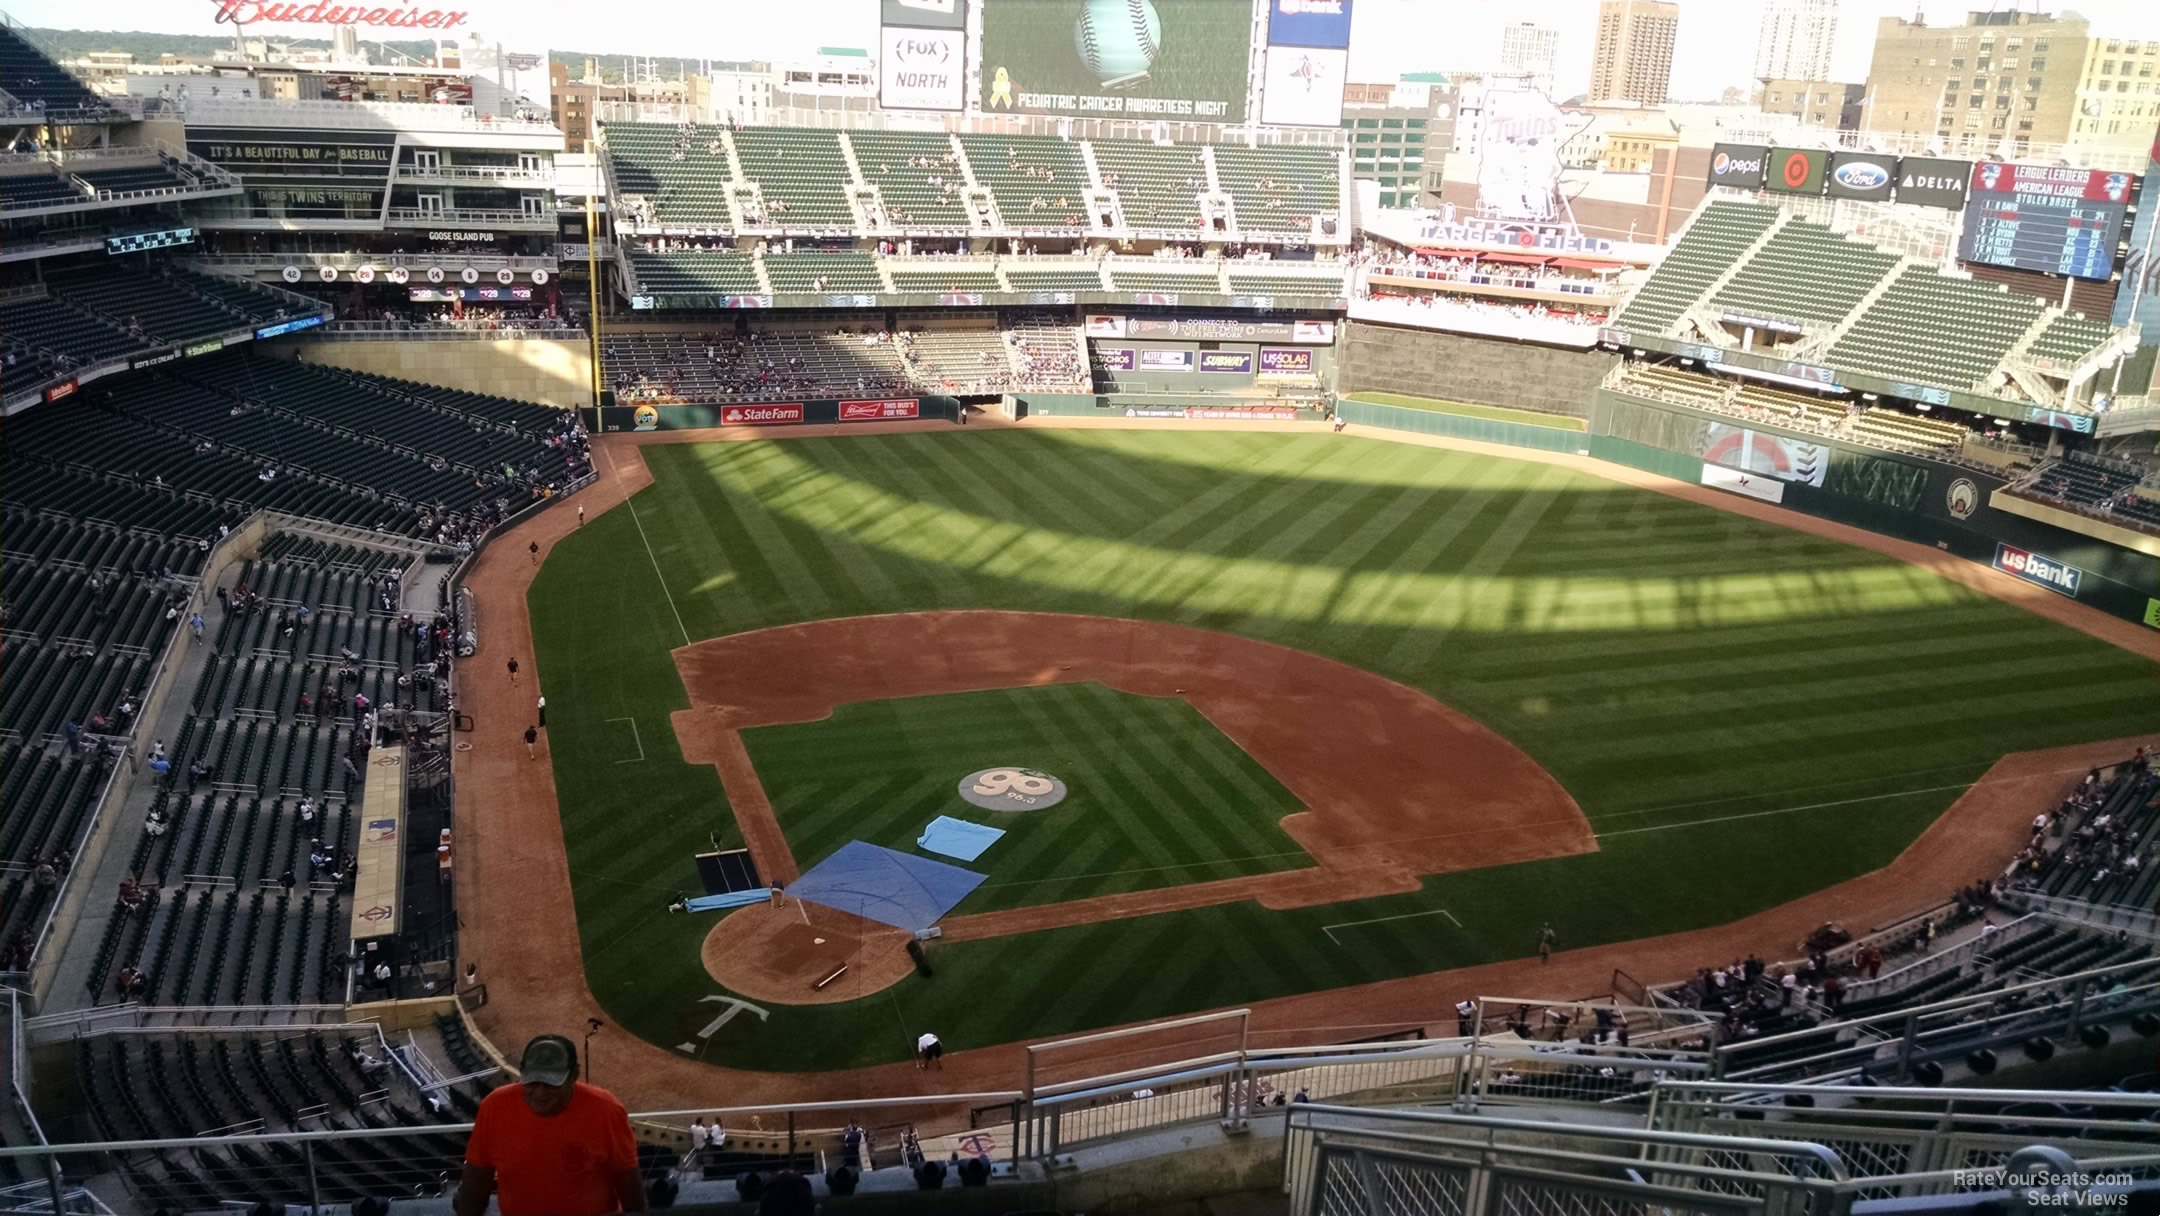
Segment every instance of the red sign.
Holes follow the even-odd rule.
[[[774,425],[798,423],[804,421],[804,406],[799,403],[765,405],[725,406],[720,413],[722,426],[737,425]]]
[[[466,23],[468,11],[337,4],[321,0],[311,3],[276,3],[269,0],[218,0],[217,22],[244,25],[262,22],[338,25],[362,25],[397,28],[447,29]]]
[[[44,400],[48,402],[54,402],[73,395],[77,390],[79,385],[77,380],[71,379],[47,389],[44,394]]]
[[[910,419],[919,418],[919,401],[915,399],[899,399],[895,400],[843,400],[838,403],[838,417],[840,421],[852,421]]]

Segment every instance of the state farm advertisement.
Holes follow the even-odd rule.
[[[720,420],[722,426],[751,425],[778,425],[800,423],[804,420],[804,406],[799,403],[725,406],[721,411]]]
[[[881,420],[914,419],[920,416],[918,399],[893,399],[889,400],[843,400],[838,403],[838,419],[843,422]]]

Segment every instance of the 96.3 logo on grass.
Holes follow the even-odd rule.
[[[957,789],[962,799],[979,808],[998,811],[1034,811],[1046,809],[1062,801],[1069,792],[1065,783],[1051,775],[1034,770],[1014,767],[997,767],[974,772],[961,780]]]

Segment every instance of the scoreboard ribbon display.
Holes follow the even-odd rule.
[[[1998,162],[1982,162],[1973,166],[1967,215],[1959,257],[1968,262],[2096,280],[2109,279],[2134,179],[2130,173]]]

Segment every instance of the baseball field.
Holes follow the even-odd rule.
[[[554,543],[528,597],[587,984],[620,1026],[687,1059],[779,1072],[834,1069],[902,1060],[924,1029],[963,1049],[1526,956],[1547,921],[1568,950],[1725,923],[1886,865],[2004,753],[2124,737],[2160,727],[2149,662],[1935,574],[1867,550],[1551,464],[1327,434],[1017,429],[645,446],[654,484]],[[748,844],[764,875],[792,880],[859,842],[977,875],[927,945],[928,977],[893,964],[907,935],[862,936],[858,997],[802,994],[710,1031],[714,996],[743,995],[707,971],[708,945],[774,909],[680,914],[666,905],[700,887],[696,855]],[[1050,773],[1070,791],[1056,807],[1017,814],[979,808],[957,796],[964,776],[999,767]],[[973,861],[934,855],[915,842],[937,815],[1006,831]]]

